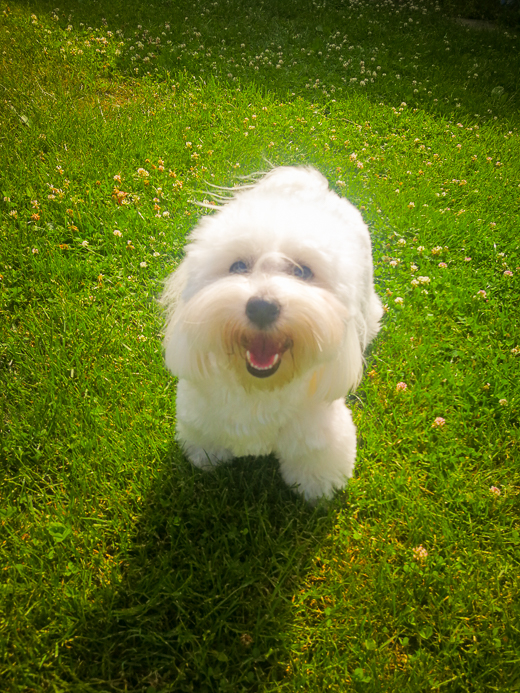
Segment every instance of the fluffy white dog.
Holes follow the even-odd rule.
[[[214,214],[203,217],[191,235],[184,260],[167,280],[161,300],[167,315],[164,344],[166,367],[179,378],[177,396],[177,436],[190,460],[196,467],[209,468],[235,456],[276,454],[284,480],[310,500],[332,495],[353,473],[356,451],[356,430],[343,398],[361,381],[364,349],[378,331],[383,308],[374,290],[370,235],[356,207],[329,190],[327,180],[313,168],[280,167],[272,170],[252,186],[246,186]]]

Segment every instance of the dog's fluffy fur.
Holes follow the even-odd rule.
[[[204,217],[190,236],[184,260],[167,280],[161,300],[167,315],[164,341],[166,366],[179,378],[177,396],[177,436],[192,464],[206,469],[236,456],[276,454],[284,480],[310,500],[329,496],[353,474],[356,450],[355,426],[343,398],[360,383],[364,350],[378,331],[383,308],[374,290],[370,236],[361,216],[353,205],[329,190],[327,180],[313,168],[279,167],[237,194],[214,214]]]

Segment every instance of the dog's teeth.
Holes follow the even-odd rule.
[[[275,353],[269,365],[263,366],[258,365],[253,359],[250,351],[248,350],[246,353],[246,357],[250,365],[257,370],[263,371],[264,370],[269,370],[274,367],[277,363],[280,357],[279,353]]]

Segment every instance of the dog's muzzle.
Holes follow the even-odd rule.
[[[275,323],[280,313],[280,303],[273,301],[268,301],[259,297],[253,297],[248,300],[245,311],[248,318],[259,331],[253,338],[248,339],[244,345],[246,349],[246,366],[249,373],[258,378],[266,378],[274,374],[280,366],[282,354],[290,345],[281,342],[272,335],[265,331]]]

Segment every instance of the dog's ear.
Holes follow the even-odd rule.
[[[173,273],[166,279],[163,293],[159,301],[165,313],[165,324],[163,330],[164,337],[163,344],[165,352],[165,364],[172,374],[180,378],[197,379],[206,379],[213,367],[214,358],[212,354],[198,348],[196,343],[191,342],[188,334],[184,328],[186,319],[185,309],[186,305],[185,293],[188,287],[190,272],[190,261],[186,257]]]
[[[163,292],[158,302],[162,307],[166,315],[166,322],[169,323],[173,317],[177,307],[182,301],[182,295],[186,287],[188,279],[188,270],[184,259],[172,274],[166,279]]]
[[[354,324],[351,323],[347,328],[343,341],[336,358],[326,364],[318,371],[317,386],[318,397],[323,400],[331,402],[337,399],[345,397],[348,393],[355,390],[362,378],[364,361],[360,342]]]
[[[184,304],[183,295],[187,286],[189,273],[186,259],[184,259],[174,272],[166,279],[163,292],[159,300],[165,314],[165,323],[163,329],[164,338],[163,343],[165,351],[165,361],[168,368],[173,374],[179,377],[190,371],[195,350],[189,349],[185,335],[179,332],[178,328]]]

